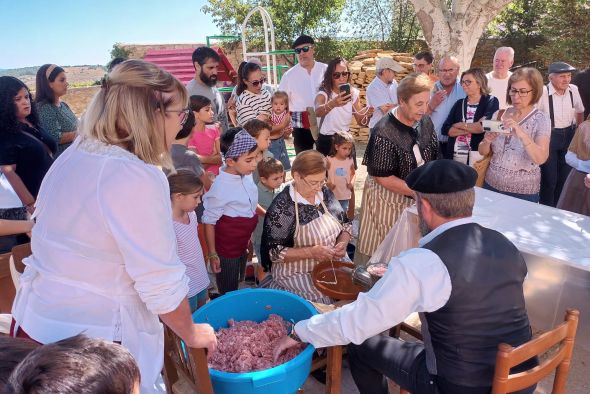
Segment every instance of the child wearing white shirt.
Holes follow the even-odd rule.
[[[247,258],[247,251],[248,243],[258,221],[256,212],[258,201],[258,189],[251,176],[256,167],[259,151],[257,141],[243,129],[235,128],[226,131],[220,138],[221,151],[225,159],[225,164],[209,191],[205,195],[203,199],[205,211],[203,217],[207,245],[209,250],[208,259],[212,269],[216,276],[217,284],[220,294],[238,289],[240,270],[240,266],[244,265]]]

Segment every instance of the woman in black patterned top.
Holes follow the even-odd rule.
[[[415,73],[409,75],[400,82],[397,90],[399,105],[377,123],[371,136],[364,155],[363,164],[367,166],[368,177],[365,182],[362,203],[359,237],[355,257],[356,263],[366,263],[375,250],[390,230],[405,208],[412,204],[413,193],[405,183],[406,176],[417,167],[437,158],[438,152],[437,138],[432,121],[426,113],[432,83],[427,76]]]

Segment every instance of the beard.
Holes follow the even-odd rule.
[[[419,200],[417,203],[417,209],[419,220],[419,230],[422,236],[425,236],[432,231],[424,220],[422,213],[422,208],[421,203]]]
[[[203,71],[201,71],[199,77],[204,84],[210,87],[212,87],[216,85],[217,81],[217,75],[211,75],[210,77],[206,75]]]

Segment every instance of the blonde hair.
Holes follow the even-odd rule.
[[[397,94],[400,101],[408,102],[411,97],[417,94],[424,92],[430,92],[432,88],[433,84],[429,77],[427,75],[420,73],[411,73],[401,80],[398,86],[397,90]]]
[[[288,94],[284,91],[283,91],[277,90],[279,91],[274,92],[273,97],[272,95],[271,103],[274,102],[275,99],[281,100],[285,103],[286,107],[286,111],[289,112],[289,98]]]
[[[146,163],[166,167],[173,169],[166,140],[164,123],[165,119],[165,110],[173,103],[180,102],[184,108],[188,102],[188,95],[183,85],[170,74],[151,63],[140,60],[128,60],[118,65],[103,81],[102,86],[89,105],[80,123],[80,135],[98,140],[106,144],[120,146],[134,154]],[[170,94],[167,98],[164,93]]]

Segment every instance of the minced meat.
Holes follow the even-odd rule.
[[[216,333],[218,341],[217,350],[208,356],[209,367],[220,371],[231,372],[250,372],[268,369],[286,362],[298,355],[306,345],[297,346],[284,351],[275,363],[273,352],[278,341],[287,334],[287,324],[283,318],[275,314],[271,314],[268,319],[260,323],[248,320],[236,322],[232,320],[228,321],[229,328],[221,328]]]

